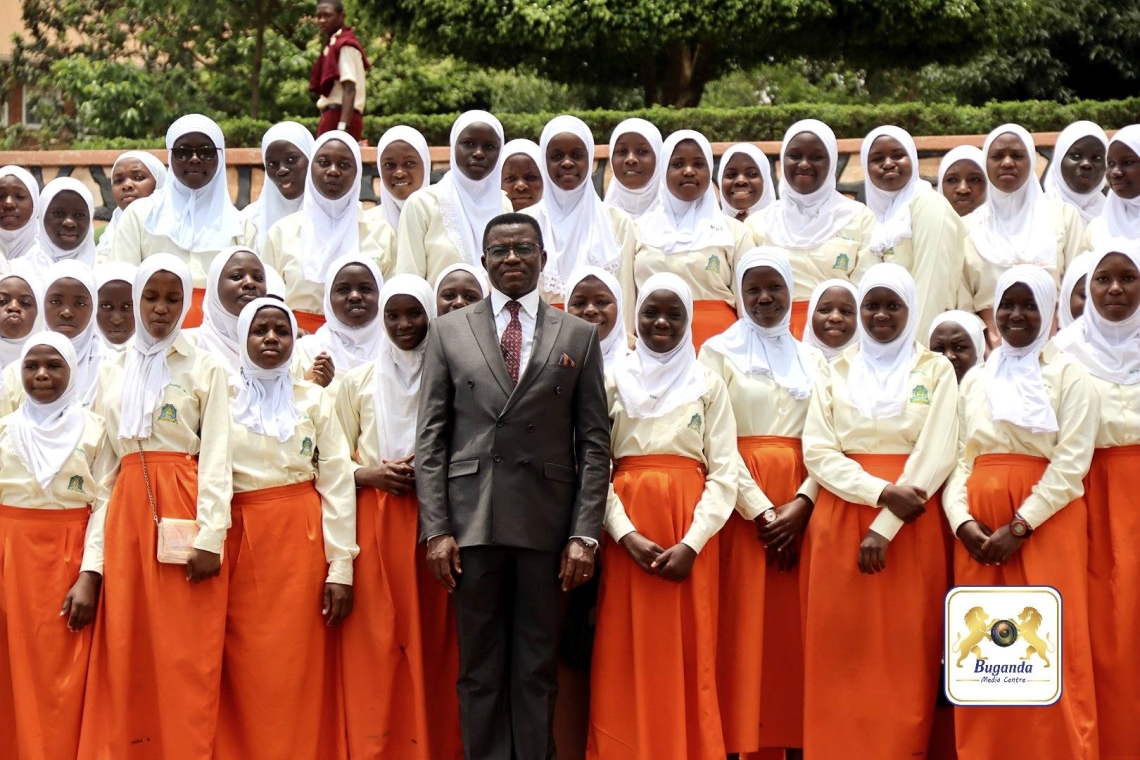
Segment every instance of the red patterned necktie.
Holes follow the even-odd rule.
[[[501,341],[501,347],[505,363],[513,384],[517,385],[519,378],[522,344],[522,326],[518,316],[521,306],[520,302],[512,300],[507,302],[505,306],[512,316],[504,332]]]

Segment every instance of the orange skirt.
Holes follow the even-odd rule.
[[[1107,759],[1135,756],[1140,746],[1140,686],[1136,676],[1140,671],[1140,652],[1137,648],[1135,632],[1140,629],[1140,549],[1135,542],[1140,527],[1140,514],[1136,501],[1136,474],[1140,469],[1140,445],[1096,449],[1085,483],[1085,494],[1089,515],[1089,626],[1096,634],[1092,641],[1092,654],[1101,755]],[[1066,639],[1066,657],[1070,648]]]
[[[321,614],[323,592],[328,570],[323,539],[321,498],[312,481],[233,495],[232,526],[227,534],[225,553],[229,583],[221,693],[215,756],[219,758],[344,758],[342,705],[335,656],[335,629],[328,628]]]
[[[28,760],[51,760],[76,757],[91,641],[91,626],[75,634],[67,629],[67,617],[60,617],[61,604],[78,577],[83,556],[85,535],[90,509],[43,510],[0,505],[0,755]]]
[[[793,336],[798,340],[802,340],[809,323],[809,319],[808,308],[811,302],[805,301],[793,301],[791,308],[791,321],[790,328]]]
[[[720,602],[717,681],[727,753],[754,752],[762,748],[802,747],[802,724],[803,680],[798,567],[787,574],[768,567],[765,545],[758,539],[757,525],[734,512],[720,535]],[[739,437],[737,446],[754,480],[776,506],[792,502],[806,477],[800,439],[774,436]]]
[[[686,582],[677,584],[654,577],[641,570],[620,544],[606,537],[602,550],[602,567],[592,664],[590,718],[587,757],[602,760],[652,760],[669,757],[709,760],[726,756],[716,690],[716,641],[719,544],[716,536],[701,551]],[[679,543],[691,525],[694,508],[704,491],[705,478],[700,462],[676,455],[628,457],[618,460],[613,485],[638,532],[666,549]]]
[[[1062,635],[1064,640],[1063,693],[1058,703],[1047,707],[956,707],[954,718],[958,756],[963,760],[999,757],[1009,749],[1009,737],[1018,736],[1016,743],[1028,756],[1092,760],[1101,756],[1097,749],[1095,694],[1089,639],[1087,576],[1088,554],[1088,516],[1084,499],[1074,500],[1047,520],[1004,565],[986,566],[975,561],[959,540],[954,547],[954,585],[1012,586],[1031,585],[1054,586],[1061,594],[1064,606]],[[968,511],[976,520],[994,530],[1009,523],[1048,467],[1047,459],[1019,454],[991,454],[978,456],[967,484]]]
[[[205,294],[205,289],[194,288],[192,292],[191,305],[183,324],[182,327],[186,329],[200,327],[202,323],[204,316],[203,306]]]
[[[806,573],[804,755],[813,760],[848,760],[925,757],[930,741],[941,669],[944,596],[948,587],[940,496],[928,500],[925,513],[911,524],[903,526],[886,550],[886,570],[873,576],[860,573],[857,562],[859,545],[881,508],[847,502],[828,491],[822,491],[806,532],[808,564],[800,573]],[[900,476],[909,455],[847,455],[869,474],[893,482]]]
[[[737,321],[738,316],[734,307],[720,300],[696,300],[693,307],[694,311],[692,329],[692,338],[695,349],[698,354],[705,341],[725,331]]]
[[[415,760],[447,760],[463,757],[456,683],[458,679],[458,645],[449,594],[428,573],[423,548],[417,544],[418,503],[414,495],[400,497],[372,488],[361,488],[357,496],[357,536],[361,551],[354,564],[355,609],[342,628],[343,660],[342,675],[350,758],[388,757]]]
[[[153,521],[139,454],[125,456],[107,508],[104,578],[94,633],[79,753],[80,760],[114,758],[169,760],[207,758],[212,755],[218,711],[229,573],[194,584],[187,582],[185,567],[156,562],[157,529]],[[145,455],[156,505],[161,517],[195,519],[199,470],[195,458],[180,452],[147,451]]]
[[[299,328],[309,334],[315,334],[326,322],[324,315],[304,311],[292,310],[295,317]]]

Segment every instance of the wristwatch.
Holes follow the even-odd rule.
[[[1009,525],[1011,534],[1018,538],[1028,538],[1033,532],[1033,528],[1020,515],[1015,513],[1014,518]]]
[[[347,126],[347,123],[343,121],[339,122],[338,121],[337,129],[341,131],[345,130]]]
[[[777,519],[777,514],[775,508],[767,508],[762,514],[765,524],[769,524],[773,522]]]

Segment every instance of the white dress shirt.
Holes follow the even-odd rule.
[[[521,305],[519,312],[519,318],[522,328],[522,343],[520,361],[519,378],[524,374],[533,348],[540,297],[539,289],[537,287],[529,293],[517,299],[512,299],[496,289],[491,288],[491,306],[495,321],[496,332],[501,346],[504,333],[511,320],[511,315],[505,304],[512,300],[517,300]]]

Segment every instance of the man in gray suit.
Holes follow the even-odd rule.
[[[602,358],[596,326],[543,304],[538,291],[539,274],[546,262],[539,226],[532,216],[507,213],[492,220],[485,231],[483,261],[493,289],[490,298],[435,320],[429,332],[421,388],[415,461],[421,540],[428,542],[427,560],[434,576],[453,592],[460,654],[458,691],[465,756],[470,760],[539,760],[555,756],[552,725],[556,692],[556,644],[567,592],[593,576],[610,474],[610,440]]]

